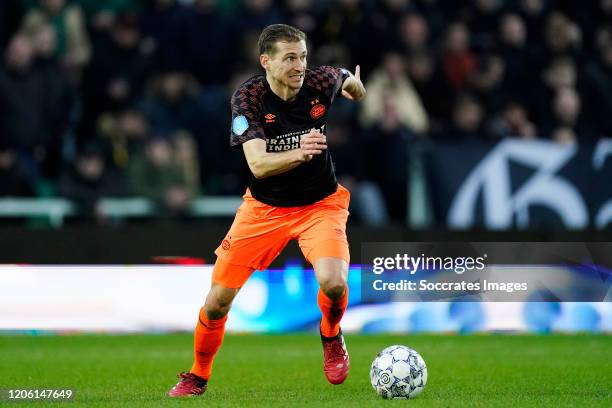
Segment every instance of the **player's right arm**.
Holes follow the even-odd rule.
[[[327,148],[326,137],[318,131],[313,129],[307,134],[302,136],[300,142],[300,148],[283,152],[271,153],[266,151],[266,141],[258,138],[252,139],[242,144],[244,152],[248,165],[255,178],[262,179],[289,171],[299,165],[312,159],[313,155],[319,155]]]

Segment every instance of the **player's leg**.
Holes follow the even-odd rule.
[[[339,185],[338,191],[330,196],[310,207],[302,217],[294,224],[294,228],[298,230],[298,242],[307,260],[313,265],[320,287],[317,300],[322,313],[320,328],[324,352],[324,372],[329,382],[333,384],[340,384],[347,378],[349,369],[349,358],[340,326],[340,322],[348,303],[348,273],[350,258],[345,229],[348,216],[349,192]]]
[[[344,259],[335,257],[319,257],[314,262],[314,267],[317,280],[320,286],[318,294],[318,304],[322,314],[320,329],[323,336],[330,338],[337,336],[340,330],[340,322],[348,303],[348,263]],[[321,243],[321,245],[343,245],[337,241],[329,241]]]
[[[340,322],[348,304],[348,261],[338,257],[318,257],[314,262],[315,273],[320,286],[318,294],[318,304],[322,314],[320,325],[321,340],[324,352],[324,372],[329,382],[333,384],[342,384],[348,376],[350,365],[350,361],[348,352],[340,326]],[[339,241],[325,241],[320,244],[332,247],[342,245]]]
[[[213,361],[223,341],[228,312],[234,299],[240,288],[248,279],[254,270],[253,268],[231,264],[221,259],[217,259],[213,272],[212,284],[205,301],[204,305],[200,310],[194,334],[194,362],[189,372],[179,374],[180,380],[170,391],[168,395],[173,397],[182,396],[200,395],[206,391],[208,382],[212,372]]]
[[[245,200],[239,209],[230,229],[215,252],[218,257],[213,271],[212,284],[204,305],[200,312],[194,335],[194,362],[190,372],[181,374],[181,381],[169,392],[170,396],[198,395],[204,392],[211,373],[214,358],[223,340],[227,315],[233,300],[239,289],[244,285],[255,269],[264,270],[285,246],[289,240],[289,234],[283,219],[266,216],[274,208],[258,202],[248,192],[244,195]]]

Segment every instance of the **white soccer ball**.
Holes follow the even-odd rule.
[[[376,357],[371,366],[370,375],[371,383],[376,392],[385,399],[412,399],[422,393],[427,381],[427,368],[425,362],[418,352],[408,347],[400,345],[393,345],[382,350]]]

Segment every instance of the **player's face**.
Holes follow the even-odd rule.
[[[305,41],[295,42],[277,42],[275,46],[276,52],[272,55],[268,61],[268,65],[267,69],[274,79],[291,89],[300,89],[304,80],[304,75],[307,63],[307,51]]]

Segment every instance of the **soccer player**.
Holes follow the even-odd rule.
[[[253,77],[241,85],[231,99],[232,119],[230,145],[242,147],[252,175],[251,180],[230,230],[216,250],[217,259],[214,267],[211,287],[200,313],[194,336],[194,362],[190,371],[179,374],[180,381],[167,393],[172,397],[198,395],[205,392],[211,374],[214,357],[222,343],[227,315],[236,294],[255,270],[265,270],[291,239],[296,239],[305,257],[313,265],[319,285],[318,304],[322,312],[320,331],[324,352],[324,373],[331,384],[340,384],[346,379],[349,369],[349,357],[339,324],[348,303],[348,286],[349,249],[345,230],[348,216],[349,192],[337,182],[331,157],[327,149],[325,130],[328,111],[335,98],[341,95],[356,102],[364,97],[365,89],[360,79],[360,67],[356,67],[354,76],[348,70],[326,66],[307,69],[306,35],[301,31],[288,25],[277,24],[265,27],[259,38],[260,63],[266,74]]]

